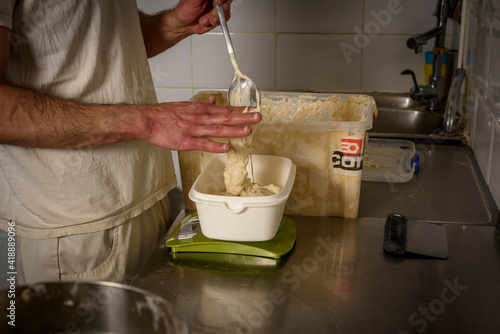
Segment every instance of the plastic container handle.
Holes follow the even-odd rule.
[[[243,205],[236,206],[238,207],[232,208],[227,202],[223,202],[223,205],[226,210],[231,213],[236,214],[240,213],[247,207]]]

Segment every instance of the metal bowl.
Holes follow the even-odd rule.
[[[101,282],[51,282],[15,287],[0,291],[0,308],[7,311],[7,318],[0,322],[0,332],[5,334],[10,333],[188,333],[187,325],[176,315],[171,304],[158,296],[139,289],[113,283]]]

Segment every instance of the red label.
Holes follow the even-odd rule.
[[[344,156],[361,156],[363,143],[363,139],[357,139],[343,138],[342,140],[341,138],[342,151]]]

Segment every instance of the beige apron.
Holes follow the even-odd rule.
[[[138,216],[123,224],[106,230],[85,234],[68,236],[51,239],[32,239],[20,237],[16,237],[17,259],[17,279],[19,284],[65,280],[101,280],[129,284],[142,266],[143,266],[154,250],[163,239],[166,231],[171,224],[169,199],[167,197]]]

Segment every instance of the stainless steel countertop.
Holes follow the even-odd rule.
[[[384,219],[391,212],[397,212],[406,215],[409,219],[428,222],[443,223],[476,224],[488,224],[497,222],[498,210],[489,192],[470,148],[463,146],[435,145],[428,143],[415,146],[420,162],[420,169],[408,183],[362,182],[360,200],[359,217]]]
[[[204,260],[188,255],[175,259],[170,256],[165,246],[160,246],[134,280],[131,285],[156,293],[175,305],[176,310],[188,323],[193,333],[443,333],[497,333],[500,326],[500,318],[497,314],[500,307],[500,240],[496,234],[494,224],[444,224],[448,236],[449,260],[441,260],[414,256],[398,257],[385,254],[382,248],[384,220],[376,217],[349,219],[326,217],[297,217],[293,217],[297,230],[297,240],[293,251],[280,261],[247,256],[206,254]],[[368,187],[365,196],[379,196],[379,190]],[[427,205],[425,201],[415,201],[425,211]],[[415,186],[421,187],[426,177],[421,177]],[[176,224],[186,215],[182,212],[177,219]],[[407,208],[413,213],[417,209]],[[397,196],[397,192],[388,195]]]

